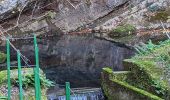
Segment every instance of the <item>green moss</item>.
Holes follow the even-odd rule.
[[[159,96],[163,98],[170,98],[169,96],[170,90],[170,86],[168,81],[170,76],[169,73],[170,69],[170,40],[165,40],[167,41],[160,42],[159,44],[152,46],[154,45],[147,45],[147,48],[150,48],[148,52],[147,50],[147,53],[138,54],[134,57],[130,59],[125,60],[125,63],[128,65],[124,67],[128,67],[130,71],[132,71],[131,75],[127,76],[129,77],[126,81],[132,85],[150,92]],[[145,51],[146,53],[146,50]]]
[[[102,87],[106,96],[108,100],[111,100],[120,99],[119,95],[118,97],[116,96],[120,94],[115,94],[115,91],[119,92],[121,90],[123,94],[126,90],[126,92],[131,94],[132,92],[134,97],[135,95],[137,98],[141,98],[147,100],[163,100],[163,99],[153,94],[141,89],[131,85],[129,83],[125,82],[126,80],[127,78],[128,80],[128,75],[131,75],[131,72],[127,71],[112,72],[112,73],[105,70],[103,70],[105,74],[109,76],[109,82],[107,78],[104,78],[102,82]],[[128,98],[125,99],[129,100]],[[109,68],[106,69],[109,70]],[[116,85],[111,85],[114,84]]]
[[[126,25],[118,26],[117,28],[110,31],[109,36],[113,38],[115,37],[119,37],[131,35],[135,32],[136,28],[132,25],[128,24],[124,24]]]
[[[105,72],[109,74],[109,76],[110,74],[112,78],[120,80],[125,80],[126,79],[128,74],[132,72],[128,71],[119,71],[113,72],[113,70],[111,68],[107,67],[105,68],[103,68],[103,72]]]
[[[112,78],[114,79],[121,80],[123,81],[127,79],[128,74],[132,73],[129,71],[116,71],[118,72],[113,72]]]
[[[163,77],[164,72],[163,71],[161,68],[157,67],[155,67],[156,65],[156,63],[152,61],[132,60],[132,59],[130,60],[125,60],[132,63],[133,64],[130,69],[131,69],[132,73],[131,73],[126,81],[132,85],[133,85],[137,87],[145,90],[148,91],[152,92],[152,93],[157,95],[161,97],[165,96],[163,95],[168,91],[166,91],[168,87],[168,83],[167,80],[163,79],[160,78]],[[154,83],[156,80],[157,84],[155,85]],[[159,87],[156,86],[159,85]]]
[[[169,14],[170,15],[167,11],[159,11],[161,12],[157,12],[154,16],[151,16],[150,21],[167,21],[168,19]]]
[[[170,40],[166,40],[166,41],[160,43],[156,45],[155,45],[150,42],[149,45],[144,45],[146,46],[145,53],[148,49],[147,53],[146,53],[139,54],[130,59],[126,59],[124,62],[125,66],[124,66],[126,69],[127,67],[130,72],[112,72],[112,70],[108,68],[104,69],[104,73],[105,71],[108,75],[109,73],[109,80],[110,78],[112,82],[108,81],[109,82],[102,83],[105,90],[107,96],[109,96],[109,100],[113,100],[114,97],[110,94],[114,94],[113,91],[115,92],[116,89],[120,90],[123,89],[122,91],[130,91],[139,96],[140,95],[141,95],[150,99],[148,100],[162,100],[161,98],[168,100],[170,99],[170,86],[168,81],[170,77],[169,70],[170,72]],[[111,84],[116,84],[118,85],[113,85],[111,88]]]
[[[0,53],[0,63],[4,63],[6,59],[6,54],[5,54],[1,52]]]
[[[102,88],[106,97],[107,97],[107,100],[113,100],[113,96],[110,89],[109,90],[109,86],[105,83],[103,83],[102,86]]]
[[[163,99],[146,91],[143,90],[130,85],[128,83],[114,79],[112,79],[112,81],[122,86],[123,87],[124,87],[137,93],[145,96],[151,99],[152,100],[163,100]]]
[[[104,69],[103,67],[103,71],[104,71],[108,73],[113,73],[113,70],[111,68],[107,67],[105,67]]]
[[[114,41],[118,42],[125,43],[125,44],[130,42],[131,41],[132,41],[137,38],[135,35],[128,35],[126,36],[117,38],[113,38]]]

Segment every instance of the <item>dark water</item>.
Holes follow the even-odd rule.
[[[46,38],[39,38],[37,39],[39,48],[40,64],[41,69],[43,70],[47,77],[49,79],[59,84],[65,84],[65,82],[70,82],[71,86],[72,87],[76,88],[87,87],[100,87],[101,81],[100,82],[100,77],[102,70],[103,67],[109,67],[116,71],[123,70],[124,70],[123,64],[123,60],[129,58],[133,55],[134,55],[134,51],[126,46],[121,44],[108,41],[104,39],[98,38],[92,35],[85,36],[73,35],[65,35],[61,37],[56,37],[54,36]],[[30,63],[28,63],[32,65],[35,64],[34,49],[33,41],[31,40],[19,40],[14,42],[14,45],[21,51],[23,55],[30,59]],[[72,94],[71,98],[73,98],[70,100],[103,100],[102,92],[100,91],[95,91],[91,92],[87,91],[84,93],[78,93]],[[65,97],[62,95],[58,95],[58,89],[55,89],[55,90],[49,93],[48,92],[49,98],[49,100],[65,100]],[[16,52],[13,51],[15,50],[11,50],[11,59],[12,61],[16,61]],[[5,47],[1,46],[0,49],[5,52]]]
[[[102,90],[99,88],[84,89],[79,88],[81,89],[77,90],[71,90],[71,98],[69,99],[74,100],[105,100],[104,96],[103,95]],[[48,100],[66,100],[66,99],[65,95],[57,95],[55,91],[56,91],[58,90],[54,90],[53,93],[49,93],[48,96]]]
[[[47,78],[56,82],[60,84],[64,84],[66,81],[70,82],[73,87],[99,87],[100,85],[100,74],[102,70],[103,67],[109,67],[116,71],[117,70],[122,70],[124,69],[123,64],[123,60],[132,56],[134,52],[130,49],[124,46],[112,42],[97,38],[93,36],[83,36],[67,35],[62,37],[58,40],[51,40],[46,44],[39,44],[40,50],[40,56],[42,59],[42,65],[48,67],[44,67],[43,70],[46,74]]]

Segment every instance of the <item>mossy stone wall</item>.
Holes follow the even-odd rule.
[[[109,71],[104,69],[104,71],[102,73],[102,87],[105,94],[108,99],[109,100],[164,100],[159,97],[148,92],[141,89],[135,87],[131,85],[124,81],[126,76],[127,75],[131,73],[127,72],[119,73],[114,73]],[[124,77],[121,77],[122,76]]]
[[[131,71],[131,73],[127,76],[128,78],[126,80],[128,83],[134,86],[147,91],[159,96],[167,100],[170,100],[170,88],[167,80],[163,78],[164,72],[162,68],[158,67],[156,67],[156,63],[150,60],[138,60],[132,59],[128,59],[124,61],[124,67],[127,67],[125,68]]]

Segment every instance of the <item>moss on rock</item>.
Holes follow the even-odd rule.
[[[105,67],[103,73],[107,73],[108,74],[108,78],[102,77],[103,81],[102,83],[104,88],[103,88],[106,93],[107,96],[111,96],[109,97],[110,99],[108,100],[125,100],[125,98],[123,98],[123,94],[127,94],[127,96],[130,96],[128,100],[133,100],[134,96],[139,98],[143,98],[142,100],[145,98],[145,100],[162,100],[161,98],[165,99],[166,100],[170,100],[170,74],[169,75],[170,69],[170,40],[166,40],[156,45],[150,43],[143,46],[146,46],[144,47],[140,47],[140,49],[138,49],[140,53],[133,57],[134,58],[124,60],[124,66],[127,71],[123,72],[111,72],[111,69]],[[114,99],[114,97],[110,95],[112,94],[116,95]],[[119,93],[115,92],[119,91]],[[109,89],[111,88],[112,90]]]
[[[166,40],[166,41],[161,42],[157,45],[152,46],[152,49],[148,49],[150,50],[146,53],[142,53],[138,54],[132,58],[124,61],[124,67],[132,72],[128,79],[127,78],[127,82],[139,88],[143,89],[161,97],[167,100],[169,100],[170,98],[170,83],[169,85],[170,75],[169,73],[170,69],[170,54],[169,56],[170,48],[170,40]],[[150,44],[147,44],[146,47],[151,46]],[[146,49],[145,51],[139,51],[142,52],[146,52]]]
[[[136,29],[133,25],[129,24],[124,24],[126,25],[119,26],[116,28],[110,31],[109,36],[112,38],[121,37],[128,36],[134,34]]]
[[[6,59],[6,54],[5,54],[1,52],[0,53],[0,63],[4,63]]]
[[[170,12],[169,14],[167,11],[160,11],[158,12],[153,16],[150,17],[150,21],[167,21],[168,20],[168,16],[170,16]]]
[[[161,79],[163,76],[163,70],[161,68],[157,67],[155,67],[156,65],[157,64],[151,61],[134,60],[125,60],[132,64],[132,66],[129,66],[132,73],[129,75],[127,80],[126,81],[132,85],[145,90],[150,92],[161,97],[165,96],[163,95],[168,91],[166,91],[168,88],[168,84],[167,80],[163,79]],[[159,85],[159,87],[155,87],[158,85]],[[154,82],[156,82],[157,81],[156,85]]]
[[[130,84],[126,82],[126,78],[127,79],[129,74],[131,74],[131,72],[127,71],[114,72],[110,73],[110,70],[112,69],[106,68],[103,70],[102,77],[102,87],[106,96],[108,100],[163,100],[163,99],[146,91],[131,85]],[[108,70],[105,70],[106,69]]]

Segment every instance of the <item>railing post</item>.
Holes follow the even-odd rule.
[[[7,73],[8,87],[8,100],[11,100],[11,86],[10,73],[10,43],[9,39],[6,40],[7,50]]]
[[[65,87],[66,85],[65,89],[66,87],[65,93],[66,91],[66,100],[70,100],[70,83],[68,82],[66,82]]]
[[[41,91],[40,80],[40,76],[39,73],[40,75],[39,68],[39,53],[38,55],[39,50],[37,44],[37,40],[35,34],[34,37],[34,45],[35,53],[36,67],[34,68],[35,82],[35,99],[37,100],[41,100]]]
[[[17,51],[17,55],[18,63],[18,72],[19,86],[19,100],[23,100],[23,95],[22,92],[23,94],[22,87],[22,79],[21,66],[21,60],[20,53],[21,52]]]

